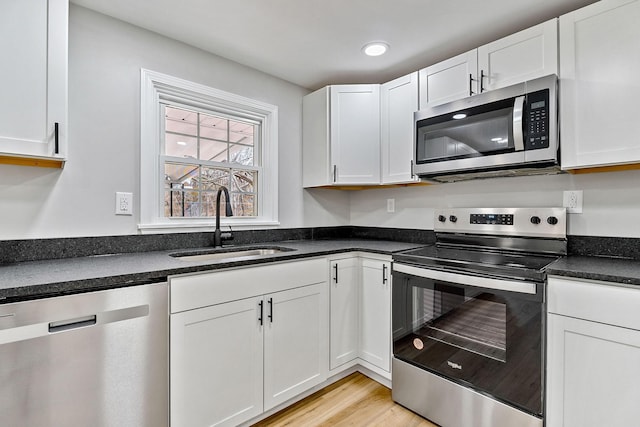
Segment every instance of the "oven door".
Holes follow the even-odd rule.
[[[538,416],[542,416],[543,388],[543,301],[541,284],[496,279],[434,270],[394,263],[392,300],[393,316],[393,353],[396,358],[491,396],[498,400]]]

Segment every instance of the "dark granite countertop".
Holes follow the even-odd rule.
[[[239,259],[211,261],[184,261],[169,255],[180,252],[197,253],[198,249],[191,249],[105,255],[49,260],[22,262],[0,265],[0,303],[3,303],[75,293],[164,281],[171,275],[214,270],[224,268],[235,267],[356,251],[362,251],[381,254],[387,254],[423,246],[418,244],[379,240],[359,239],[342,239],[338,240],[307,240],[268,242],[244,246],[240,245],[234,248],[279,246],[295,250],[263,256],[257,259]],[[208,251],[213,248],[201,248]]]
[[[560,259],[550,265],[547,269],[547,274],[551,275],[571,277],[571,278],[595,280],[628,285],[640,285],[640,260],[615,258],[583,256],[568,256]]]

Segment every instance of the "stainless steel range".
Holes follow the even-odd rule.
[[[544,352],[545,270],[548,265],[566,252],[566,214],[564,208],[439,209],[435,213],[436,244],[394,255],[392,303],[393,309],[393,400],[444,427],[524,427],[543,426],[544,388]]]

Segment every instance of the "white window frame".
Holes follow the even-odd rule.
[[[235,228],[279,225],[278,218],[278,107],[248,98],[168,75],[141,68],[141,120],[140,163],[140,222],[137,226],[142,233],[164,232],[209,231],[215,225],[215,218],[198,217],[180,218],[164,216],[164,175],[162,145],[161,141],[163,125],[161,118],[161,102],[175,103],[206,110],[244,117],[261,123],[261,147],[258,154],[262,172],[259,177],[257,197],[257,217],[229,217],[221,216],[221,224]]]

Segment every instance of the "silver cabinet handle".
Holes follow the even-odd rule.
[[[333,165],[333,182],[335,183],[337,180],[337,165]]]
[[[515,151],[524,151],[523,119],[523,113],[525,98],[524,96],[520,96],[515,98],[514,102],[513,113],[513,127],[514,145]]]

